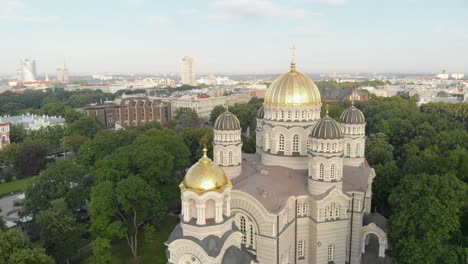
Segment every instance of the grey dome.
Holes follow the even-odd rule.
[[[241,129],[240,123],[237,117],[233,114],[227,110],[219,116],[216,120],[214,124],[214,129],[219,130],[237,130]]]
[[[264,106],[263,106],[258,110],[257,114],[257,118],[262,119],[264,118],[265,111],[264,110]]]
[[[357,108],[353,105],[352,106],[346,109],[342,114],[340,118],[340,122],[342,123],[349,124],[361,124],[365,123],[365,119],[363,113]]]
[[[340,124],[338,122],[331,118],[327,115],[318,122],[313,129],[311,135],[313,138],[322,139],[338,139],[342,138],[342,133]]]

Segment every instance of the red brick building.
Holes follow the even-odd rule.
[[[170,103],[155,99],[141,98],[126,98],[124,99],[117,99],[112,103],[85,107],[84,109],[87,115],[96,117],[99,123],[106,128],[114,128],[116,124],[123,126],[134,127],[143,125],[148,122],[160,122],[162,125],[172,120]]]

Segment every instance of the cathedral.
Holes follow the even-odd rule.
[[[188,170],[180,186],[182,207],[180,221],[166,242],[168,263],[175,264],[253,263],[278,264],[298,264],[305,263],[318,264],[339,263],[360,264],[371,234],[378,238],[378,257],[384,257],[388,246],[384,218],[371,212],[372,182],[376,174],[365,160],[365,118],[362,112],[353,105],[343,112],[339,123],[327,115],[321,118],[321,96],[317,87],[311,79],[297,71],[293,60],[289,71],[279,77],[267,88],[264,103],[257,116],[256,139],[256,154],[242,153],[241,126],[236,116],[227,110],[218,117],[214,125],[213,160],[208,158],[206,148],[202,158]]]

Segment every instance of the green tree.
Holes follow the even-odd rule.
[[[187,128],[182,131],[181,136],[185,144],[188,148],[190,152],[190,159],[191,163],[197,162],[202,156],[202,149],[206,146],[208,150],[208,155],[212,157],[213,149],[212,151],[213,145],[212,147],[213,137],[213,130],[206,128],[199,128],[195,129]]]
[[[152,187],[157,191],[161,192],[163,198],[167,201],[175,199],[177,195],[176,183],[178,180],[174,175],[175,170],[185,168],[189,163],[189,152],[187,148],[183,143],[182,139],[172,131],[151,129],[147,131],[145,135],[141,136],[130,145],[118,149],[95,164],[93,175],[96,183],[107,181],[111,181],[115,183],[132,175],[141,177]]]
[[[80,164],[87,166],[92,166],[97,161],[101,160],[108,155],[109,155],[119,148],[125,146],[130,145],[138,136],[138,132],[135,130],[120,130],[116,132],[108,132],[104,131],[91,140],[81,145],[78,151],[77,159]]]
[[[460,219],[461,211],[467,200],[467,186],[452,174],[436,175],[419,174],[405,176],[400,185],[395,188],[389,199],[394,212],[389,221],[389,231],[388,235],[391,248],[390,254],[394,263],[457,263],[457,251],[455,245],[450,245],[449,241],[455,231],[460,228]]]
[[[366,156],[367,160],[372,167],[379,164],[382,165],[393,161],[393,146],[387,142],[386,135],[382,133],[372,134],[367,138],[366,143]]]
[[[197,128],[199,125],[199,120],[198,115],[194,109],[190,108],[180,108],[176,110],[174,119],[176,126],[183,128],[189,127],[192,128]]]
[[[32,248],[31,244],[16,230],[10,230],[5,232],[0,231],[0,263],[30,264],[32,263],[37,264],[53,264],[54,260],[50,257],[46,255],[45,250],[41,248]]]
[[[32,176],[38,174],[46,166],[49,161],[47,158],[47,152],[48,144],[43,140],[36,140],[32,141],[29,141],[22,143],[16,154],[13,164],[18,172],[22,177],[27,176]]]
[[[27,132],[23,125],[21,124],[17,124],[19,125],[12,124],[10,127],[10,141],[13,143],[20,143],[24,141],[24,140],[27,136]]]
[[[6,224],[2,217],[0,215],[0,232],[2,231],[6,231]]]
[[[209,122],[212,124],[214,124],[216,120],[220,115],[226,111],[226,108],[224,106],[220,105],[214,107],[210,114],[210,117]]]
[[[83,136],[87,137],[91,139],[97,134],[97,132],[101,130],[101,128],[97,121],[94,117],[84,116],[74,122],[68,125],[67,129],[66,130],[66,134],[70,136],[76,135]]]
[[[37,222],[40,227],[41,238],[47,253],[54,256],[58,262],[65,260],[69,264],[70,257],[77,249],[80,243],[81,236],[84,232],[84,228],[75,221],[75,217],[68,208],[68,206],[64,198],[60,199],[54,200],[51,203],[51,208],[47,210],[40,212],[37,218]]]
[[[63,103],[59,102],[51,102],[42,106],[41,110],[42,110],[45,115],[54,116],[63,116],[65,112],[65,106]]]
[[[3,151],[0,151],[0,162],[5,165],[9,165],[13,164],[16,159],[17,156],[22,147],[22,144],[16,143],[10,143],[12,144],[8,145],[1,150]]]
[[[152,219],[159,221],[164,217],[166,210],[164,203],[158,193],[140,177],[131,176],[126,179],[121,180],[116,184],[108,181],[100,183],[92,189],[91,200],[91,230],[96,234],[104,238],[111,239],[125,238],[134,257],[138,257],[138,241],[139,229],[144,226],[146,222]]]
[[[112,262],[112,256],[111,251],[112,247],[110,241],[107,239],[101,238],[99,237],[93,241],[92,244],[93,254],[90,258],[90,262],[93,264],[111,264]]]
[[[35,215],[42,211],[49,209],[51,206],[51,201],[58,199],[65,199],[69,209],[73,210],[85,204],[85,203],[89,198],[90,182],[86,168],[66,159],[51,164],[37,176],[33,180],[26,190],[26,198],[24,206],[25,210]]]
[[[78,120],[85,115],[69,107],[67,107],[64,112],[64,117],[66,121],[67,124],[70,124]]]

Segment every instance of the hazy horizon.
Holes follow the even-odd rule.
[[[157,3],[147,0],[92,1],[88,0],[70,2],[54,0],[35,1],[29,0],[0,0],[0,32],[2,36],[0,43],[0,74],[14,74],[22,57],[37,60],[37,71],[41,76],[46,72],[52,77],[65,60],[72,75],[87,74],[147,74],[178,73],[182,56],[192,56],[195,60],[195,70],[198,75],[205,73],[238,74],[276,74],[288,71],[291,54],[289,48],[295,44],[297,69],[305,73],[435,73],[444,69],[448,72],[468,73],[468,1],[459,0],[439,1],[406,0],[384,1],[360,0],[220,0],[180,1]]]

